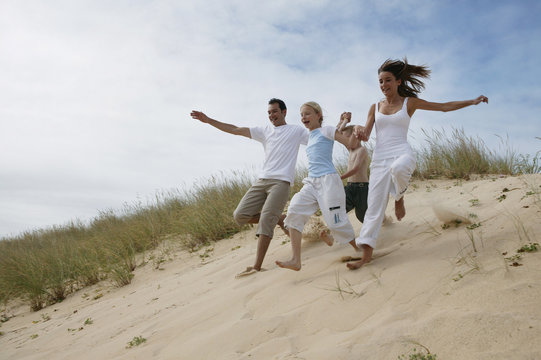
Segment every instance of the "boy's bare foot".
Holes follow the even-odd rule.
[[[334,242],[334,240],[333,236],[329,234],[327,230],[322,230],[320,234],[321,239],[329,246],[332,246]]]
[[[403,196],[400,200],[396,201],[395,202],[395,214],[397,218],[398,221],[402,221],[400,220],[405,216],[406,212],[406,210],[404,204],[404,198]]]
[[[285,234],[289,236],[289,232],[285,226],[284,224],[284,220],[286,217],[286,215],[284,214],[282,214],[279,219],[278,223],[277,224],[282,230]]]
[[[372,259],[373,248],[367,245],[363,244],[362,246],[363,252],[363,256],[361,260],[351,263],[351,262],[346,265],[350,270],[355,270],[361,267],[365,264],[369,263]]]
[[[280,261],[276,261],[276,264],[280,267],[290,269],[295,271],[299,271],[301,269],[301,265],[300,262],[297,262],[293,260],[289,260],[291,261],[286,261],[284,262]]]

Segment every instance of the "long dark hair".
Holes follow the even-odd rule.
[[[388,59],[382,64],[378,70],[378,75],[382,72],[391,72],[397,80],[401,79],[401,83],[398,88],[398,94],[403,97],[418,97],[418,95],[425,86],[424,82],[420,79],[430,77],[430,71],[428,67],[424,65],[416,65],[408,64],[406,56],[403,61]]]

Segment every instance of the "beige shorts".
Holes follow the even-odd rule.
[[[272,238],[274,233],[275,228],[289,197],[290,183],[285,181],[272,179],[259,179],[251,187],[241,200],[233,214],[235,220],[240,226],[250,222],[255,217],[259,216],[258,228],[256,233],[258,237],[260,235],[265,235]]]

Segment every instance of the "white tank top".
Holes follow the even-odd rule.
[[[390,115],[386,115],[379,112],[379,101],[376,105],[375,121],[376,137],[376,142],[373,154],[373,160],[380,160],[397,157],[405,153],[413,153],[411,148],[407,141],[407,136],[410,120],[411,119],[407,111],[407,105],[408,97],[405,97],[402,108],[397,112]]]

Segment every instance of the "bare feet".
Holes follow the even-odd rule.
[[[280,261],[276,261],[276,264],[280,267],[293,270],[295,271],[299,271],[301,268],[301,263],[293,260],[289,260],[291,261],[286,261],[284,262]]]
[[[363,256],[361,260],[352,263],[348,263],[347,266],[350,270],[355,270],[361,267],[365,264],[369,263],[372,259],[373,248],[367,245],[363,244],[362,246],[363,252]]]
[[[277,224],[282,230],[285,234],[289,236],[289,232],[285,226],[284,224],[284,220],[286,217],[286,215],[284,214],[282,214],[279,219],[278,223]]]
[[[258,270],[253,267],[249,266],[251,267],[248,267],[243,271],[237,274],[236,277],[237,278],[238,278],[254,274],[259,271],[262,269],[260,269]]]
[[[332,235],[326,230],[322,230],[320,234],[320,238],[329,246],[332,246],[334,242],[334,239]]]
[[[395,214],[397,218],[398,221],[402,221],[400,220],[405,216],[406,212],[406,210],[404,204],[404,198],[403,196],[400,200],[396,201],[395,202]]]
[[[356,245],[355,239],[352,240],[348,243],[356,250],[354,251],[358,251],[362,250]]]

